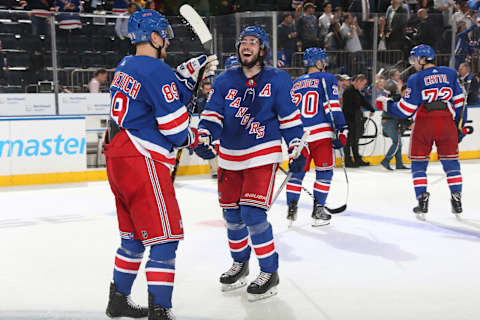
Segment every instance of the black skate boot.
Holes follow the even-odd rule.
[[[252,302],[255,301],[268,298],[277,294],[277,286],[279,282],[278,270],[273,273],[266,273],[261,271],[258,277],[252,282],[250,284],[247,289],[248,296],[248,300]]]
[[[417,219],[424,221],[425,219],[425,215],[428,211],[429,194],[428,192],[424,192],[417,198],[418,200],[419,205],[415,207],[414,206],[413,211],[416,215]]]
[[[297,218],[298,202],[295,200],[291,200],[289,204],[288,209],[287,220],[291,220],[290,221],[291,224],[294,220],[295,222]]]
[[[312,212],[312,217],[313,219],[312,226],[315,227],[328,225],[330,223],[331,215],[326,212],[324,206],[318,205],[317,205],[315,201],[315,205]]]
[[[176,319],[171,309],[166,308],[159,306],[155,306],[153,300],[153,295],[149,294],[149,301],[148,316],[148,320],[174,320]]]
[[[139,318],[148,317],[148,308],[141,307],[135,304],[130,300],[130,296],[127,296],[118,292],[115,284],[111,282],[110,287],[109,300],[106,311],[106,315],[111,318],[122,317]]]
[[[247,261],[243,263],[235,262],[234,260],[232,267],[227,271],[221,275],[220,280],[221,285],[222,283],[221,291],[225,292],[228,291],[234,290],[238,288],[243,287],[247,284],[246,278],[249,274],[249,262]]]
[[[451,196],[452,213],[458,216],[459,214],[463,212],[462,208],[461,197],[461,193],[459,192],[453,192]]]

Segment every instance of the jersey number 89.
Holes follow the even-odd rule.
[[[117,91],[113,97],[112,99],[111,106],[111,115],[112,119],[114,119],[119,126],[122,126],[123,121],[126,113],[127,113],[129,104],[129,99],[126,95],[119,91]]]

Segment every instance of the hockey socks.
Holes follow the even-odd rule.
[[[416,197],[418,200],[422,195],[422,194],[426,192],[427,188],[427,179],[426,170],[428,165],[428,161],[418,161],[412,160],[412,164],[411,168],[413,179],[413,181]]]
[[[462,189],[462,178],[460,170],[460,165],[458,160],[449,159],[447,160],[441,160],[442,165],[443,169],[447,176],[447,182],[451,192],[453,194],[456,192],[461,193]]]
[[[145,249],[141,241],[129,239],[121,239],[121,246],[116,252],[113,279],[116,286],[117,292],[121,293],[127,296],[130,295],[132,285],[137,275],[139,268],[140,267]]]
[[[248,261],[250,257],[251,249],[248,242],[248,232],[247,228],[245,224],[242,220],[240,209],[224,209],[224,219],[226,220],[227,232],[228,239],[231,255],[234,261],[242,263]]]
[[[286,186],[287,194],[287,204],[290,204],[292,200],[298,202],[301,193],[302,187],[302,182],[307,171],[303,171],[299,173],[293,173]]]
[[[259,262],[261,271],[268,273],[274,273],[278,268],[278,254],[276,253],[273,239],[272,226],[267,220],[267,216],[265,210],[260,208],[249,206],[241,206],[241,214],[244,221],[247,226],[253,246]]]
[[[178,241],[171,242],[163,243],[151,246],[149,259],[146,265],[146,275],[149,295],[153,296],[153,306],[160,306],[167,309],[172,307],[171,299],[173,290],[175,271],[175,266],[176,250],[178,246]]]
[[[333,175],[333,170],[329,169],[331,170],[316,170],[316,180],[314,184],[314,197],[317,202],[318,206],[324,206],[327,198],[330,187],[331,180]]]

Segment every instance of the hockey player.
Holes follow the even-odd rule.
[[[212,156],[211,142],[220,137],[218,185],[219,200],[226,222],[229,247],[234,262],[231,268],[220,276],[223,291],[232,290],[246,285],[251,248],[249,244],[250,239],[260,264],[260,274],[247,288],[249,301],[253,301],[274,295],[279,281],[278,270],[278,255],[275,249],[271,224],[267,220],[266,212],[270,207],[273,193],[275,176],[278,165],[283,161],[281,143],[281,137],[285,139],[291,156],[301,149],[302,153],[298,158],[290,160],[290,170],[294,172],[303,170],[308,152],[302,145],[303,128],[300,113],[293,104],[291,95],[292,81],[287,72],[263,65],[269,49],[269,39],[263,28],[251,26],[242,30],[236,43],[236,49],[242,66],[224,71],[216,78],[206,107],[200,117],[199,130],[201,143],[195,150],[200,157],[207,159]]]
[[[406,90],[401,100],[397,103],[388,101],[388,113],[403,118],[414,115],[415,121],[411,136],[411,145],[409,157],[412,162],[411,170],[413,177],[413,182],[418,204],[413,210],[419,219],[423,220],[428,210],[429,193],[427,191],[427,180],[426,171],[432,146],[435,143],[440,161],[447,176],[447,180],[451,193],[452,212],[459,215],[462,211],[461,199],[462,179],[458,157],[458,143],[464,136],[462,129],[457,130],[458,124],[466,122],[466,112],[462,115],[461,110],[464,104],[464,95],[459,83],[456,71],[447,67],[435,66],[433,62],[435,52],[430,46],[421,44],[411,49],[409,61],[418,72],[409,77]]]
[[[105,146],[106,161],[108,178],[116,203],[118,222],[121,239],[121,245],[116,254],[113,276],[106,314],[110,317],[144,317],[148,315],[148,319],[173,319],[171,299],[174,281],[176,251],[179,241],[184,237],[180,212],[169,173],[175,163],[174,147],[194,147],[198,138],[197,130],[189,127],[189,118],[185,105],[189,98],[201,67],[205,65],[205,76],[213,74],[217,65],[216,57],[199,56],[179,66],[176,74],[162,60],[166,55],[166,49],[173,34],[166,18],[154,10],[144,10],[131,15],[128,28],[132,43],[136,45],[136,56],[126,56],[118,66],[110,86],[111,100],[111,116]],[[134,305],[130,300],[129,295],[141,263],[145,247],[150,247],[146,270],[149,298],[148,309]]]
[[[231,56],[227,58],[225,62],[225,69],[230,69],[232,68],[240,65],[240,63],[237,56]]]
[[[321,226],[330,224],[331,215],[326,212],[324,206],[329,190],[332,177],[335,158],[332,148],[339,149],[345,146],[348,132],[343,113],[338,100],[338,84],[335,76],[324,71],[327,64],[327,55],[322,48],[309,48],[304,53],[304,64],[307,68],[307,73],[295,80],[292,93],[294,101],[301,112],[304,129],[310,132],[308,143],[310,154],[305,170],[299,173],[293,174],[287,185],[287,196],[288,210],[287,219],[295,221],[297,217],[297,206],[301,191],[303,178],[310,167],[311,159],[315,165],[316,179],[314,186],[314,201],[312,215],[313,221],[312,226]],[[322,86],[325,80],[326,88]],[[328,96],[324,93],[327,89]]]

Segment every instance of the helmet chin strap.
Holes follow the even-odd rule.
[[[158,47],[158,48],[153,44],[152,40],[149,41],[150,45],[155,49],[157,50],[157,58],[161,59],[161,53],[165,45],[165,39],[161,38],[163,39],[163,44]]]

